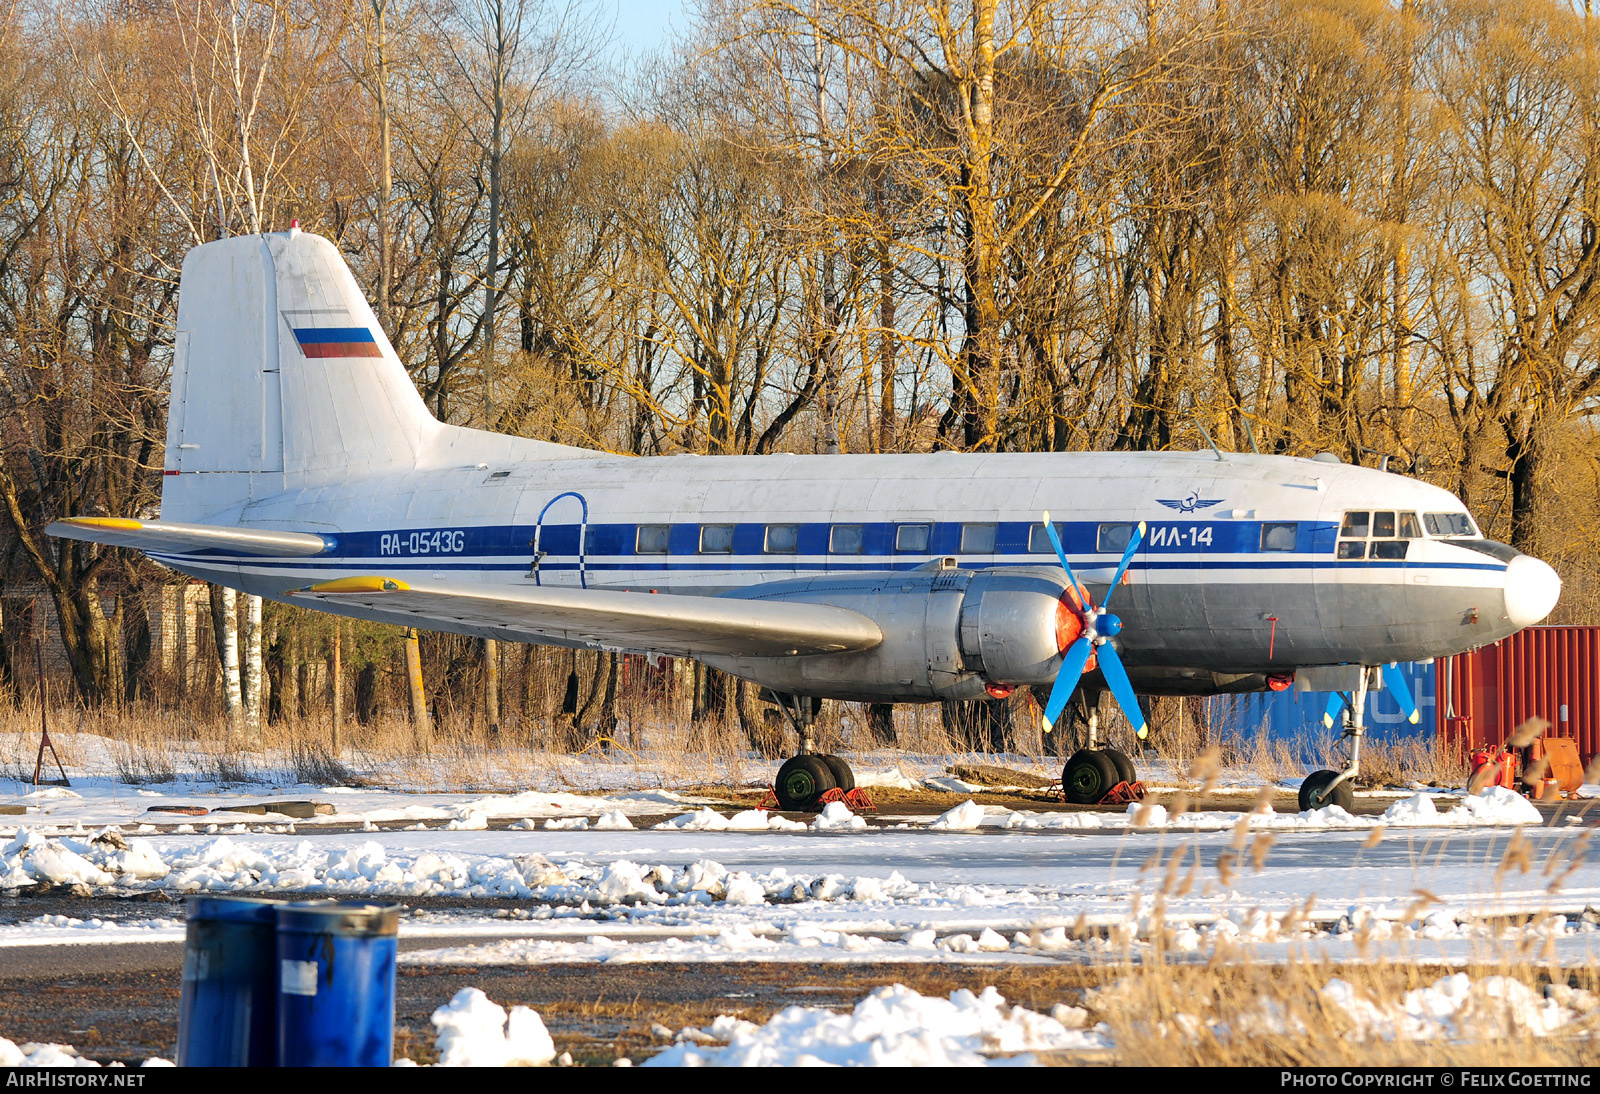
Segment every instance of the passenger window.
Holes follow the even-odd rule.
[[[1043,523],[1031,525],[1029,535],[1029,553],[1054,555],[1055,550]],[[1057,534],[1061,535],[1065,529],[1058,523],[1056,527]]]
[[[638,525],[636,543],[636,554],[663,554],[668,553],[671,525],[663,524]]]
[[[1420,528],[1417,516],[1413,513],[1399,513],[1397,538],[1408,539],[1420,538]]]
[[[766,553],[796,553],[798,549],[798,524],[773,524],[766,527],[765,548]]]
[[[1122,554],[1130,541],[1135,527],[1133,523],[1118,522],[1100,524],[1098,528],[1096,550],[1100,553]]]
[[[1393,538],[1395,534],[1395,512],[1376,512],[1373,516],[1373,528],[1372,535],[1376,538]]]
[[[731,553],[733,549],[733,540],[734,524],[714,524],[712,525],[703,525],[701,529],[700,548],[701,553]]]
[[[1340,534],[1341,538],[1365,538],[1369,535],[1370,519],[1370,514],[1366,512],[1346,512]]]
[[[969,523],[963,525],[960,540],[960,552],[968,554],[991,554],[995,551],[997,525],[993,523]]]
[[[864,543],[864,526],[859,524],[841,524],[832,526],[830,537],[830,552],[841,554],[862,554]]]
[[[922,553],[928,550],[930,538],[931,524],[905,524],[897,527],[896,532],[895,547],[896,551]]]
[[[1366,542],[1362,540],[1354,540],[1352,541],[1341,541],[1338,545],[1337,557],[1342,560],[1362,559],[1366,557]]]
[[[1375,559],[1388,560],[1403,560],[1406,556],[1409,541],[1401,539],[1374,542],[1371,546],[1371,557]]]
[[[1264,523],[1261,528],[1260,547],[1261,551],[1292,551],[1296,549],[1298,534],[1298,523]]]

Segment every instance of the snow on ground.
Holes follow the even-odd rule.
[[[1039,1053],[1107,1055],[1116,1045],[1106,1023],[1090,1024],[1087,1009],[1059,1004],[1047,1015],[1009,1004],[994,987],[955,990],[946,998],[928,997],[897,983],[874,990],[846,1013],[812,1006],[788,1006],[761,1025],[725,1013],[704,1027],[685,1027],[674,1036],[674,1044],[644,1061],[645,1066],[1024,1066],[1039,1064]],[[1329,979],[1318,993],[1330,1013],[1342,1015],[1351,1041],[1446,1041],[1460,1043],[1586,1034],[1591,1019],[1600,1012],[1600,995],[1558,984],[1547,985],[1542,995],[1513,977],[1489,976],[1476,981],[1461,972],[1405,993],[1399,999],[1375,999],[1342,978]],[[508,1013],[475,988],[466,988],[433,1015],[441,1066],[492,1066],[553,1061],[556,1051],[537,1013],[521,1006]],[[1305,1032],[1299,1019],[1285,1014],[1273,1000],[1263,1000],[1227,1025],[1182,1014],[1179,1018],[1222,1039]]]
[[[690,1037],[646,1061],[646,1066],[980,1066],[992,1064],[1029,1065],[1037,1062],[1033,1052],[1107,1049],[1112,1046],[1102,1027],[1092,1030],[1069,1029],[1054,1018],[1009,1004],[992,986],[977,994],[959,988],[946,999],[926,997],[900,984],[876,989],[846,1015],[815,1007],[789,1006],[761,1026],[730,1016],[719,1016],[704,1033],[706,1041],[726,1043],[711,1048]]]
[[[79,1054],[74,1046],[64,1044],[28,1042],[19,1045],[0,1035],[0,1067],[78,1067],[97,1068],[103,1066],[94,1060]],[[171,1061],[156,1056],[142,1062],[142,1067],[167,1067],[174,1066]],[[60,1081],[49,1085],[80,1085]],[[120,1062],[109,1065],[118,1068],[125,1066]]]
[[[1086,1009],[1057,1003],[1048,1016],[1007,1002],[995,988],[958,989],[945,998],[929,997],[897,983],[874,990],[846,1013],[810,1006],[788,1006],[761,1025],[725,1013],[704,1027],[685,1027],[674,1036],[674,1044],[644,1061],[645,1066],[1024,1066],[1039,1064],[1039,1053],[1107,1055],[1116,1045],[1106,1023],[1092,1024]],[[1585,1034],[1600,1009],[1600,995],[1559,984],[1547,984],[1542,995],[1515,978],[1493,975],[1476,981],[1460,972],[1392,999],[1376,999],[1342,978],[1329,979],[1319,992],[1329,1011],[1343,1015],[1353,1041],[1470,1042]],[[570,1056],[557,1057],[556,1047],[538,1011],[519,1005],[507,1012],[476,987],[466,987],[432,1013],[439,1066],[494,1067],[570,1063]],[[1303,1032],[1298,1018],[1287,1017],[1272,1000],[1264,1000],[1228,1026],[1186,1015],[1178,1017],[1223,1039]],[[20,1046],[0,1036],[0,1066],[98,1067],[69,1045],[28,1043]],[[143,1066],[171,1066],[168,1060],[152,1057]]]
[[[1334,809],[1296,816],[1219,814],[1230,823],[1182,825],[1209,815],[1160,816],[1140,805],[1123,814],[1051,814],[1101,818],[1101,828],[1018,827],[970,802],[914,826],[866,829],[840,804],[805,825],[774,826],[757,811],[728,818],[702,809],[651,829],[545,827],[508,831],[468,827],[334,834],[52,834],[25,828],[0,846],[0,890],[48,881],[112,893],[253,891],[402,900],[511,898],[499,915],[412,913],[402,934],[435,940],[440,948],[406,954],[415,963],[527,964],[581,961],[981,961],[1094,960],[1160,939],[1171,952],[1203,955],[1242,944],[1268,960],[1294,952],[1340,960],[1379,953],[1456,963],[1529,935],[1489,916],[1541,916],[1533,934],[1565,957],[1591,959],[1600,945],[1600,869],[1582,856],[1586,826],[1537,827],[1523,824],[1525,802],[1492,791],[1462,815],[1472,824],[1445,828],[1415,798],[1398,802],[1385,818],[1352,818]],[[181,937],[181,923],[35,917],[0,927],[0,946]]]
[[[73,767],[74,787],[17,788],[28,813],[0,819],[0,893],[48,883],[108,894],[254,892],[457,902],[450,916],[419,910],[405,918],[402,934],[438,941],[439,948],[407,954],[406,961],[523,964],[563,961],[1026,961],[1090,959],[1161,939],[1170,951],[1200,955],[1243,943],[1269,959],[1295,949],[1339,959],[1378,952],[1453,962],[1505,941],[1490,915],[1542,916],[1538,930],[1563,956],[1588,956],[1600,939],[1600,866],[1581,857],[1579,841],[1592,824],[1577,813],[1553,828],[1524,799],[1499,788],[1468,798],[1427,790],[1400,792],[1383,816],[1353,816],[1334,807],[1307,813],[1180,811],[1153,804],[1080,812],[1042,812],[963,802],[941,815],[863,818],[838,802],[804,822],[755,809],[725,815],[683,791],[622,789],[614,773],[635,766],[595,761],[558,770],[568,783],[612,788],[589,796],[547,785],[503,794],[270,785],[226,788],[192,781],[135,788]],[[0,911],[0,946],[182,938],[176,910],[130,905],[129,913],[43,917]],[[151,805],[199,804],[212,810],[253,800],[308,799],[332,802],[339,812],[307,821],[218,811],[194,820],[147,812]],[[892,763],[856,763],[862,786],[927,786],[953,757],[895,757]],[[1223,787],[1254,794],[1263,781],[1237,772]],[[498,912],[461,910],[489,898],[515,904]]]
[[[395,759],[347,751],[348,763],[364,780],[361,786],[309,785],[297,779],[292,758],[280,753],[222,755],[211,742],[136,744],[62,727],[51,732],[73,786],[35,788],[15,778],[0,779],[0,804],[26,807],[28,821],[94,827],[183,821],[173,813],[150,812],[152,806],[189,806],[213,812],[196,825],[285,823],[284,816],[228,813],[228,807],[276,800],[315,799],[333,805],[337,813],[295,821],[298,826],[358,823],[467,824],[489,821],[566,819],[618,812],[629,817],[669,812],[706,803],[678,787],[766,788],[778,765],[753,755],[697,756],[659,749],[575,756],[504,747],[442,748],[438,756]],[[975,793],[988,788],[947,775],[953,764],[997,764],[1053,779],[1060,775],[1060,760],[1020,755],[921,754],[887,750],[849,755],[859,786]],[[0,761],[9,772],[30,771],[39,740],[28,734],[0,733]],[[1271,783],[1249,769],[1223,771],[1210,793],[1252,796]],[[1152,757],[1135,758],[1151,788],[1186,786],[1180,764]],[[189,771],[214,772],[222,766],[243,772],[246,781],[224,783]],[[156,768],[175,772],[167,781],[149,781],[147,753],[157,758]],[[127,782],[123,772],[140,770],[145,781]],[[1280,789],[1294,789],[1299,778],[1278,779]],[[1404,797],[1407,791],[1374,791],[1371,796]]]

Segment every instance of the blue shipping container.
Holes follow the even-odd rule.
[[[1253,739],[1264,733],[1267,737],[1293,744],[1302,743],[1312,750],[1336,739],[1341,727],[1325,728],[1323,718],[1330,696],[1325,692],[1298,692],[1292,688],[1281,692],[1262,692],[1217,696],[1209,701],[1208,710],[1213,733],[1224,738]],[[1421,716],[1416,724],[1408,722],[1388,688],[1369,692],[1366,721],[1369,739],[1378,741],[1429,740],[1437,733],[1435,710],[1437,690],[1434,660],[1401,664]]]

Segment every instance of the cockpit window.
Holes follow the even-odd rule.
[[[1388,561],[1402,561],[1406,559],[1410,540],[1419,538],[1419,526],[1415,513],[1391,511],[1354,511],[1345,513],[1341,526],[1335,556],[1342,560],[1357,560],[1368,559]]]
[[[1430,535],[1438,537],[1465,536],[1474,536],[1478,534],[1469,516],[1464,513],[1427,513],[1424,518],[1425,527]]]

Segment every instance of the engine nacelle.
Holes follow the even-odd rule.
[[[989,685],[1051,684],[1063,652],[1079,634],[1082,624],[1069,598],[1066,577],[1054,569],[1013,568],[978,571],[929,567],[915,570],[834,575],[767,583],[728,595],[742,599],[826,604],[846,608],[875,620],[885,640],[873,649],[846,653],[769,658],[705,656],[706,663],[781,692],[857,701],[959,700],[981,697]]]

